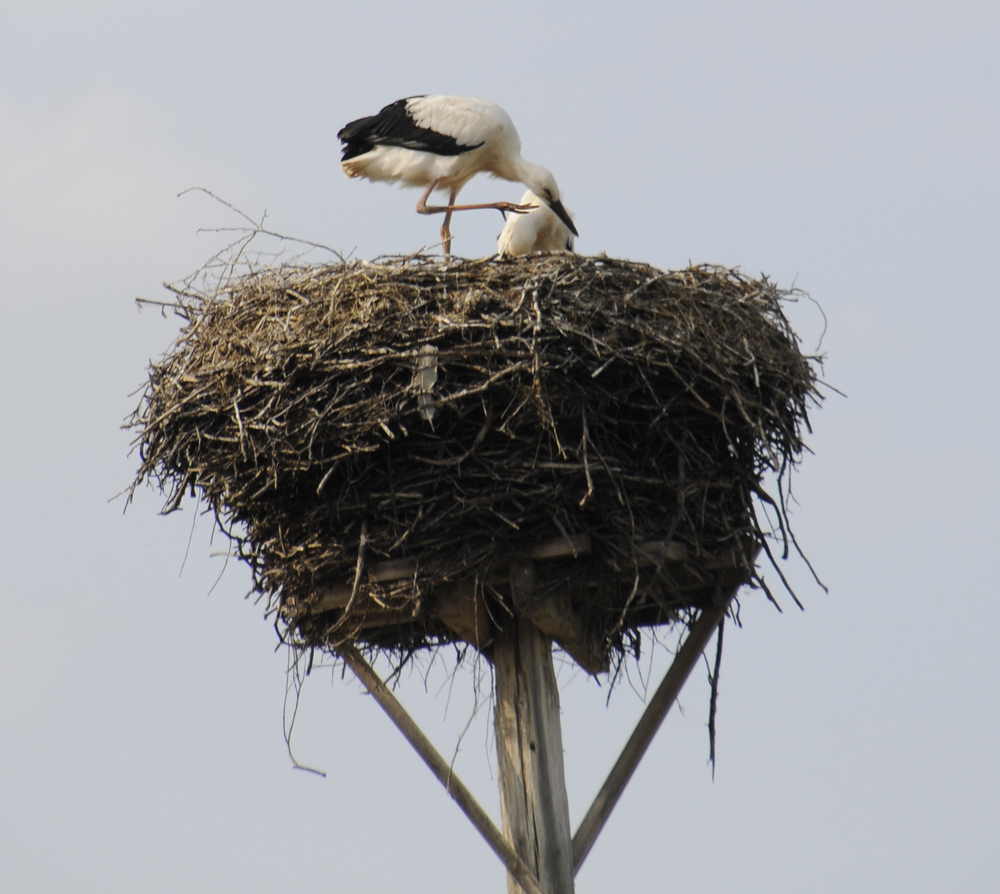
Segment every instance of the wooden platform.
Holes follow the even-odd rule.
[[[606,650],[588,634],[587,610],[597,602],[601,581],[607,583],[608,571],[593,562],[593,545],[589,535],[557,536],[545,541],[527,552],[501,557],[481,587],[468,580],[446,580],[425,593],[418,611],[393,607],[393,590],[409,595],[420,570],[416,558],[374,562],[364,568],[358,580],[322,587],[302,597],[286,596],[282,610],[289,621],[328,620],[332,629],[349,608],[350,626],[360,640],[378,644],[385,635],[405,639],[405,628],[440,622],[443,635],[469,643],[489,657],[498,634],[513,613],[529,620],[592,675],[608,669]],[[719,592],[729,592],[747,582],[756,552],[755,543],[741,555],[739,549],[696,555],[682,542],[642,541],[635,544],[634,562],[621,565],[620,577],[630,589],[638,576],[638,585],[623,620],[624,627],[653,626],[676,621],[680,610],[705,608],[716,603]],[[513,567],[531,578],[519,583],[511,580]]]

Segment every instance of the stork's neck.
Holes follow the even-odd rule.
[[[537,186],[549,172],[541,166],[530,163],[518,155],[513,161],[511,175],[503,175],[507,179],[520,182],[524,184],[530,189],[536,191]]]

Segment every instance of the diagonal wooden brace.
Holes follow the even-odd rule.
[[[734,589],[719,600],[719,604],[704,610],[689,630],[688,635],[642,716],[617,761],[573,837],[573,872],[575,877],[670,709],[710,639],[724,618],[736,590]]]
[[[504,864],[507,870],[528,894],[546,894],[535,875],[513,849],[471,793],[452,771],[450,765],[439,753],[370,665],[355,647],[343,644],[338,651],[362,684],[383,709],[411,745],[417,752]]]

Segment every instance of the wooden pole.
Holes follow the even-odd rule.
[[[354,646],[339,646],[339,652],[363,685],[379,704],[432,771],[507,868],[508,878],[512,877],[526,894],[555,894],[544,890],[528,865],[514,850],[459,778],[452,773],[450,765],[438,752],[370,665]]]
[[[547,894],[573,894],[572,843],[565,779],[558,690],[553,666],[552,641],[525,617],[513,617],[494,641],[492,656],[496,680],[495,719],[504,837],[537,877]],[[511,584],[514,604],[528,601],[533,584],[533,568],[529,561],[511,564]],[[508,875],[508,894],[522,894],[524,889],[518,878]]]
[[[704,610],[691,627],[689,633],[613,768],[573,837],[573,875],[579,870],[688,677],[728,609],[734,591],[718,605]]]

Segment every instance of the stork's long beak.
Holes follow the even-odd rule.
[[[560,200],[548,204],[551,209],[575,236],[579,236],[578,232],[572,220]]]

